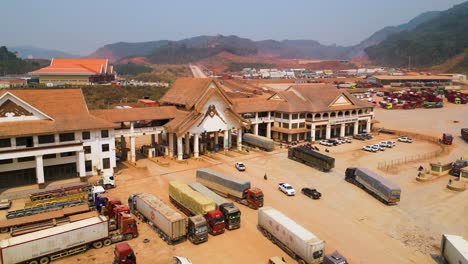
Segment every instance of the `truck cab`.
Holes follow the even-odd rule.
[[[236,207],[235,207],[233,203],[224,203],[219,206],[219,210],[222,212],[225,217],[225,225],[226,229],[232,230],[235,229],[240,228],[240,220],[241,214],[240,210]]]
[[[114,259],[113,264],[136,264],[136,257],[132,249],[129,244],[125,243],[120,243],[115,246],[114,251]]]
[[[115,218],[115,222],[117,226],[120,224],[120,219],[122,218],[118,217],[121,214],[119,213],[124,213],[128,214],[130,213],[129,209],[127,205],[116,205],[113,210],[113,214]]]
[[[120,234],[124,236],[125,240],[128,240],[132,238],[136,238],[138,236],[138,232],[136,220],[129,214],[127,213],[122,212],[117,216],[119,219],[119,226],[118,224]]]
[[[208,239],[208,227],[206,219],[202,216],[200,215],[196,215],[198,216],[193,216],[189,218],[188,225],[188,238],[191,242],[195,244],[199,244],[207,241]]]
[[[210,211],[204,216],[208,224],[209,233],[213,235],[216,235],[224,233],[225,229],[225,219],[223,213],[219,210],[212,210],[214,211]]]
[[[122,203],[120,200],[116,199],[111,199],[113,200],[108,200],[104,207],[105,211],[104,210],[103,214],[108,216],[111,220],[112,219],[115,217],[114,212],[114,208],[118,205],[122,205]]]
[[[98,183],[104,187],[106,189],[115,188],[116,186],[115,179],[113,173],[109,172],[104,172],[104,173]]]
[[[443,136],[441,141],[442,143],[447,145],[451,145],[453,141],[453,137],[452,135],[447,133],[443,133]]]
[[[249,206],[255,209],[257,209],[261,207],[263,207],[264,197],[262,190],[258,188],[251,188],[246,191],[246,198],[249,204]]]

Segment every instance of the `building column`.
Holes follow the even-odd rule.
[[[195,133],[193,136],[194,138],[194,147],[193,145],[194,153],[194,157],[197,158],[199,157],[199,135]]]
[[[218,145],[219,143],[219,134],[217,130],[215,133],[214,131],[214,137],[215,137],[214,141],[215,145]]]
[[[238,128],[237,131],[237,148],[240,152],[242,149],[242,128]]]
[[[313,143],[316,139],[315,138],[316,132],[316,128],[315,124],[312,124],[311,127],[311,140]]]
[[[369,118],[366,123],[366,133],[370,133],[371,131],[371,119]]]
[[[190,135],[191,134],[187,133],[185,135],[185,154],[189,155],[190,153]]]
[[[344,122],[342,125],[341,123],[340,130],[340,137],[344,137],[345,135],[345,131],[346,125]]]
[[[224,151],[228,151],[229,147],[229,137],[228,139],[229,134],[228,130],[224,130],[223,145]]]
[[[326,126],[326,133],[325,137],[326,139],[330,139],[331,137],[331,126],[332,125],[328,124]]]
[[[292,141],[292,135],[290,134],[288,134],[288,142],[291,143]]]
[[[86,176],[85,161],[85,157],[84,150],[80,150],[82,151],[77,151],[77,157],[76,166],[79,178],[80,177],[84,177]]]
[[[182,140],[182,136],[178,137],[177,138],[177,159],[179,160],[183,160],[183,151]]]
[[[44,184],[45,182],[44,177],[43,160],[43,156],[41,155],[37,156],[36,157],[36,171],[37,183],[40,184]]]
[[[229,129],[228,132],[228,144],[230,150],[232,147],[232,129]]]
[[[267,125],[266,137],[269,138],[271,138],[271,122],[268,122]]]
[[[130,161],[134,163],[136,162],[136,151],[135,140],[135,136],[130,136],[130,148],[131,154]]]
[[[151,146],[154,147],[156,143],[156,135],[155,134],[151,134]]]
[[[258,124],[253,124],[254,130],[254,134],[257,135],[258,135]]]
[[[174,156],[174,133],[168,133],[169,140],[169,144],[168,149],[169,149],[169,153],[168,153],[171,158]]]
[[[355,121],[354,124],[353,135],[355,135],[359,134],[359,120]]]

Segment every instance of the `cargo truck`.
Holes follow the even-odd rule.
[[[356,185],[361,188],[365,190],[379,200],[388,205],[395,204],[400,201],[401,192],[401,188],[394,183],[387,179],[368,169],[364,168],[347,168],[345,174],[345,180]]]
[[[439,139],[440,143],[442,143],[446,145],[452,145],[453,140],[453,136],[451,134],[447,133],[443,133],[442,137],[443,138]]]
[[[467,142],[468,142],[468,128],[462,128],[461,131],[461,135],[463,139]]]
[[[237,202],[250,207],[250,208],[257,209],[263,206],[263,201],[264,199],[262,190],[258,188],[251,188],[251,184],[250,181],[242,181],[213,170],[205,168],[197,169],[196,176],[196,181],[211,189],[222,196],[230,198]]]
[[[117,244],[114,249],[114,260],[112,264],[136,264],[136,257],[134,252],[132,248],[131,248],[129,244],[124,242],[124,243]]]
[[[335,159],[333,158],[313,150],[311,146],[303,145],[295,147],[288,149],[288,158],[297,161],[304,163],[310,166],[315,167],[322,170],[322,171],[327,172],[334,168],[335,163]]]
[[[108,218],[104,216],[98,216],[31,233],[7,239],[0,241],[0,264],[28,263],[31,264],[46,264],[54,260],[86,251],[91,246],[95,248],[100,248],[121,241],[131,239],[138,236],[137,226],[135,221],[130,215],[126,215],[121,225],[118,230],[114,232],[110,232],[108,224]]]
[[[468,242],[463,237],[454,235],[443,234],[441,244],[441,254],[445,260],[449,264],[468,264]]]
[[[215,202],[217,209],[221,211],[225,217],[225,228],[229,230],[240,228],[241,212],[233,203],[228,201],[214,192],[209,189],[200,183],[195,182],[188,185],[192,188],[192,189],[206,196]]]
[[[84,192],[88,192],[92,189],[92,185],[87,183],[85,184],[80,184],[72,186],[54,189],[40,192],[37,192],[30,195],[30,200],[33,201],[39,200],[48,199],[55,197],[67,196],[68,195]]]
[[[186,184],[180,182],[174,181],[169,182],[169,193],[170,201],[178,208],[187,215],[190,216],[202,215],[206,220],[208,224],[208,230],[210,234],[215,235],[224,233],[225,226],[224,221],[224,217],[221,211],[217,210],[215,204],[212,200],[205,196],[193,190]]]
[[[258,147],[258,148],[266,151],[270,151],[274,150],[274,142],[272,139],[265,137],[249,133],[247,133],[243,135],[243,144],[247,143],[247,145],[250,145],[254,147]]]
[[[266,237],[281,248],[292,257],[302,264],[311,264],[322,263],[323,259],[325,242],[274,208],[268,206],[258,210],[258,228]]]
[[[166,204],[158,198],[151,194],[145,193],[139,193],[129,195],[128,202],[131,212],[139,218],[148,223],[158,234],[161,238],[169,244],[172,244],[186,238],[187,236],[187,218]],[[208,234],[205,221],[204,225],[198,225],[194,231],[197,237],[195,241],[207,241]],[[202,229],[203,233],[198,231]]]

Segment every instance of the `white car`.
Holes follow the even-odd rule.
[[[411,143],[414,141],[409,137],[400,137],[399,136],[398,141],[407,143]]]
[[[327,140],[321,140],[320,143],[321,145],[328,146],[333,146],[333,144]]]
[[[173,259],[173,264],[192,264],[192,262],[188,259],[184,257],[178,256],[174,256]]]
[[[371,152],[377,152],[378,150],[373,148],[372,146],[368,145],[369,146],[365,146],[361,149],[363,150]]]
[[[384,147],[379,144],[376,144],[372,146],[374,148],[381,151],[385,151],[385,147]]]
[[[385,147],[385,148],[389,147],[388,143],[385,141],[381,141],[383,142],[379,142],[378,145],[382,146],[380,147]]]
[[[290,184],[286,183],[279,183],[278,188],[281,191],[289,196],[293,196],[295,195],[295,191],[293,187]]]
[[[394,141],[386,141],[387,145],[387,147],[392,148],[397,145],[396,144]]]
[[[12,204],[11,200],[7,199],[0,199],[0,209],[8,209],[10,208]]]
[[[246,169],[246,165],[245,167],[244,163],[240,162],[236,162],[235,164],[235,168],[239,171],[245,171]]]
[[[343,138],[346,143],[352,143],[352,141],[349,137],[345,137]]]

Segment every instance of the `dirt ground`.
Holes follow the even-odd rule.
[[[441,147],[433,143],[417,140],[411,144],[397,143],[397,147],[376,153],[361,151],[362,146],[386,139],[396,140],[395,136],[380,134],[370,141],[359,141],[330,148],[330,155],[336,158],[336,167],[328,174],[288,159],[286,149],[278,149],[269,153],[260,152],[217,154],[210,158],[206,157],[199,161],[189,160],[187,164],[171,161],[169,166],[161,166],[156,160],[140,159],[136,167],[120,163],[116,177],[118,188],[109,191],[108,195],[126,201],[129,194],[139,192],[150,192],[168,203],[168,181],[176,180],[188,183],[195,181],[196,168],[209,167],[232,175],[237,178],[252,180],[252,186],[260,187],[265,195],[265,205],[278,209],[322,239],[326,241],[325,252],[330,253],[337,250],[347,258],[350,263],[435,263],[440,249],[440,240],[443,233],[455,234],[468,238],[468,225],[466,218],[468,211],[468,191],[457,193],[444,188],[450,176],[445,176],[431,182],[421,183],[415,180],[418,165],[426,166],[434,160],[425,160],[400,166],[395,173],[377,170],[378,162],[437,151]],[[215,237],[210,235],[208,243],[194,245],[187,241],[171,246],[163,242],[144,222],[138,225],[140,236],[129,242],[137,254],[138,263],[171,263],[172,255],[186,256],[194,263],[266,263],[270,256],[283,256],[288,263],[295,263],[286,253],[265,238],[257,229],[257,211],[241,205],[237,205],[242,212],[241,228]],[[446,149],[443,159],[455,159],[468,154],[467,145],[459,138],[460,128],[467,126],[467,106],[449,105],[441,109],[391,110],[376,109],[376,117],[381,126],[437,136],[446,131],[454,133],[454,145]],[[344,170],[350,166],[364,166],[379,172],[402,187],[401,202],[395,206],[386,206],[357,187],[344,181]],[[82,254],[59,260],[53,263],[111,263],[113,246],[97,250],[92,249]],[[300,189],[306,186],[316,188],[323,194],[321,200],[313,200],[300,194]],[[296,189],[297,195],[289,198],[277,190],[278,182],[288,182]],[[247,167],[247,172],[237,172],[233,164],[237,161],[243,161]],[[149,239],[149,243],[142,243],[145,238]],[[266,172],[268,180],[262,178]]]

